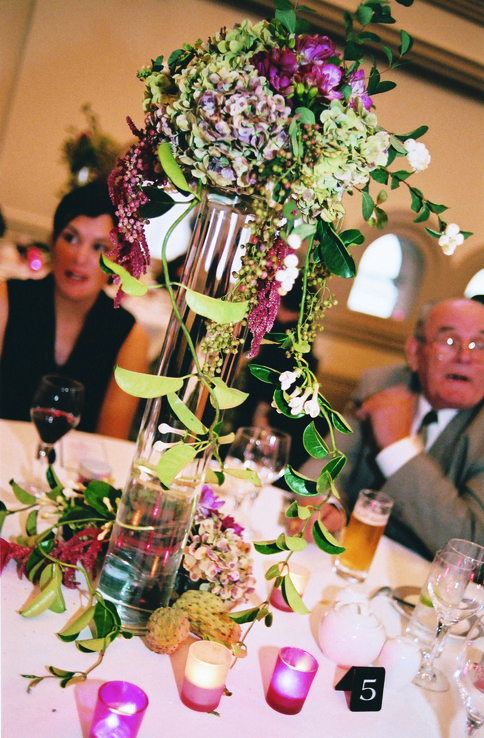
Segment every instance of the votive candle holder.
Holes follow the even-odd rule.
[[[266,697],[266,701],[274,710],[286,714],[296,714],[301,711],[318,668],[318,663],[312,655],[304,650],[293,647],[284,647],[279,652]]]
[[[188,707],[196,711],[211,712],[217,708],[224,690],[226,680],[232,657],[232,651],[220,643],[205,640],[200,640],[191,644],[188,652],[181,692],[181,700]]]
[[[100,686],[88,738],[136,738],[148,704],[148,697],[142,689],[132,683],[124,681],[109,681]]]

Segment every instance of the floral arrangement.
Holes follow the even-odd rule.
[[[85,672],[66,671],[49,666],[50,676],[23,675],[31,680],[29,689],[46,678],[56,678],[64,688],[73,680],[86,677],[101,662],[110,643],[119,635],[129,639],[133,635],[124,630],[115,606],[100,595],[93,584],[107,546],[122,492],[105,481],[91,481],[85,486],[79,483],[69,488],[62,485],[50,466],[47,475],[50,490],[37,498],[11,480],[12,490],[21,507],[10,509],[0,500],[0,534],[6,518],[10,515],[28,512],[24,533],[11,542],[0,537],[0,571],[12,560],[16,562],[18,574],[40,585],[40,591],[19,613],[27,618],[34,617],[49,609],[62,614],[66,609],[61,584],[71,589],[81,585],[75,575],[82,574],[88,590],[89,604],[82,614],[58,633],[61,640],[74,641],[81,651],[99,653],[98,660]],[[250,555],[251,545],[242,537],[243,529],[231,516],[225,516],[219,511],[225,502],[217,498],[209,487],[205,487],[200,497],[185,550],[174,597],[189,589],[205,589],[219,596],[228,609],[245,602],[254,590],[253,562]],[[91,623],[93,638],[80,639],[81,631]]]
[[[321,394],[319,382],[306,361],[325,311],[335,301],[327,283],[330,276],[349,278],[356,274],[351,247],[364,241],[359,229],[344,230],[345,196],[360,195],[363,219],[379,229],[388,221],[383,205],[390,191],[404,185],[408,189],[416,223],[435,218],[436,228],[425,228],[449,252],[469,235],[441,218],[447,208],[428,199],[409,180],[428,166],[431,155],[418,139],[428,130],[425,125],[403,134],[383,129],[374,110],[374,98],[396,86],[380,72],[374,57],[365,58],[365,45],[382,43],[370,25],[394,23],[389,0],[364,0],[354,13],[344,12],[346,44],[340,51],[328,36],[311,35],[289,0],[275,0],[275,19],[253,23],[246,21],[172,53],[166,62],[161,56],[137,74],[144,83],[145,126],[139,130],[130,119],[130,127],[137,140],[110,176],[110,189],[120,217],[110,261],[103,260],[124,291],[139,294],[149,289],[137,281],[150,262],[144,229],[146,222],[172,208],[174,190],[193,196],[186,213],[196,206],[204,188],[216,188],[258,198],[251,236],[232,286],[223,300],[203,301],[203,295],[186,294],[191,308],[208,318],[212,357],[216,345],[233,351],[233,322],[245,321],[253,337],[249,358],[255,356],[262,340],[270,340],[293,358],[294,370],[281,376],[270,368],[251,364],[250,371],[273,388],[273,405],[284,415],[309,418],[308,431],[303,440],[309,455],[331,456],[317,484],[320,493],[331,484],[345,461],[334,444],[331,450],[322,440],[313,421],[324,418],[322,425],[348,433],[350,429]],[[299,274],[303,281],[298,325],[284,334],[270,334],[282,296],[290,290]],[[166,390],[160,377],[134,376],[118,371],[117,380],[124,390],[147,398],[172,392],[176,378],[167,378]],[[173,464],[175,453],[169,448],[165,458],[172,477],[194,454],[218,443],[218,417],[203,441],[187,424],[187,435],[178,442],[193,452],[179,455],[179,466]],[[400,65],[412,46],[412,38],[402,29],[398,54],[383,45],[389,70]],[[221,383],[214,380],[212,367],[201,364],[197,379],[210,391],[217,408]],[[315,489],[290,468],[285,479],[295,492],[313,494]],[[162,253],[166,285],[172,290],[166,260]],[[163,456],[158,469],[163,482]],[[413,0],[397,0],[400,4],[411,5]],[[227,314],[228,305],[240,311]],[[405,158],[405,167],[396,164]]]
[[[219,596],[228,607],[246,602],[250,594],[254,591],[255,581],[253,574],[253,562],[250,554],[251,544],[243,538],[243,527],[236,523],[232,516],[224,516],[220,510],[226,503],[215,496],[210,487],[204,486],[198,502],[191,529],[189,533],[177,579],[176,590],[181,594],[183,589],[205,589]]]
[[[85,103],[80,110],[85,116],[87,125],[85,130],[79,131],[72,126],[69,130],[70,134],[62,144],[62,160],[69,168],[69,177],[66,187],[67,191],[83,185],[96,178],[107,178],[115,166],[116,160],[120,153],[120,146],[114,139],[101,131],[97,116],[92,110],[90,103]]]

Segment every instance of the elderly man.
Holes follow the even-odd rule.
[[[363,488],[382,489],[394,499],[394,508],[385,534],[429,558],[452,537],[460,537],[484,544],[484,305],[469,299],[449,299],[425,308],[412,336],[406,343],[408,367],[387,367],[366,372],[355,393],[350,407],[345,414],[354,432],[341,438],[338,446],[348,457],[347,465],[337,481],[342,498],[349,511],[354,506],[359,490]],[[321,462],[311,459],[300,470],[310,478],[318,475]],[[327,505],[321,516],[329,528],[334,528],[334,509]]]

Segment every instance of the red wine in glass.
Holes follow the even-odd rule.
[[[72,428],[76,427],[80,420],[84,397],[84,388],[81,383],[68,377],[53,374],[42,377],[31,404],[31,418],[36,428],[41,440],[37,450],[37,458],[45,467],[45,462],[53,463],[55,459],[54,444]],[[37,481],[33,486],[37,486]]]

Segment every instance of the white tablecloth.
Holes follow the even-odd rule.
[[[332,688],[341,675],[320,650],[317,639],[318,624],[327,604],[346,583],[331,571],[331,558],[311,544],[296,560],[310,567],[312,573],[304,598],[312,614],[305,616],[274,610],[274,621],[271,629],[258,622],[248,636],[248,658],[239,661],[229,674],[227,685],[233,696],[224,696],[219,707],[220,717],[192,711],[181,703],[179,695],[187,649],[183,646],[171,657],[158,655],[148,650],[140,638],[119,639],[109,647],[103,662],[86,682],[62,690],[54,679],[44,681],[27,694],[27,681],[19,674],[43,674],[46,665],[85,670],[94,662],[94,656],[80,653],[74,645],[60,642],[56,635],[83,604],[83,594],[77,591],[65,590],[67,613],[58,614],[48,611],[33,619],[25,619],[17,613],[32,593],[32,585],[25,579],[19,581],[13,561],[4,570],[1,581],[2,597],[1,624],[2,646],[2,738],[87,738],[96,690],[102,681],[120,679],[134,682],[147,692],[150,702],[138,738],[159,738],[164,734],[179,738],[212,738],[217,735],[235,738],[300,735],[309,738],[333,735],[342,738],[458,738],[463,735],[464,716],[455,687],[445,694],[432,694],[410,684],[398,693],[385,690],[381,712],[350,712],[343,693]],[[319,661],[319,669],[301,713],[292,717],[280,714],[268,707],[264,697],[279,648],[287,645],[300,647],[312,653]],[[34,428],[26,423],[0,421],[0,495],[10,508],[14,500],[7,481],[27,477],[36,441]],[[429,565],[415,554],[384,538],[379,546],[368,580],[361,588],[370,591],[381,585],[422,585]],[[117,484],[123,486],[130,464],[134,444],[73,431],[65,440],[64,463],[70,465],[69,454],[98,450],[112,467]],[[276,489],[267,489],[260,495],[254,511],[259,525],[263,521],[264,533],[269,536],[276,532],[281,497]],[[385,599],[380,599],[380,609],[389,637],[401,632],[404,622]],[[255,555],[258,598],[267,596],[263,570],[269,564],[266,558]],[[453,670],[458,639],[452,638],[440,662],[450,676]],[[2,537],[9,538],[17,527],[11,518],[4,527]]]

